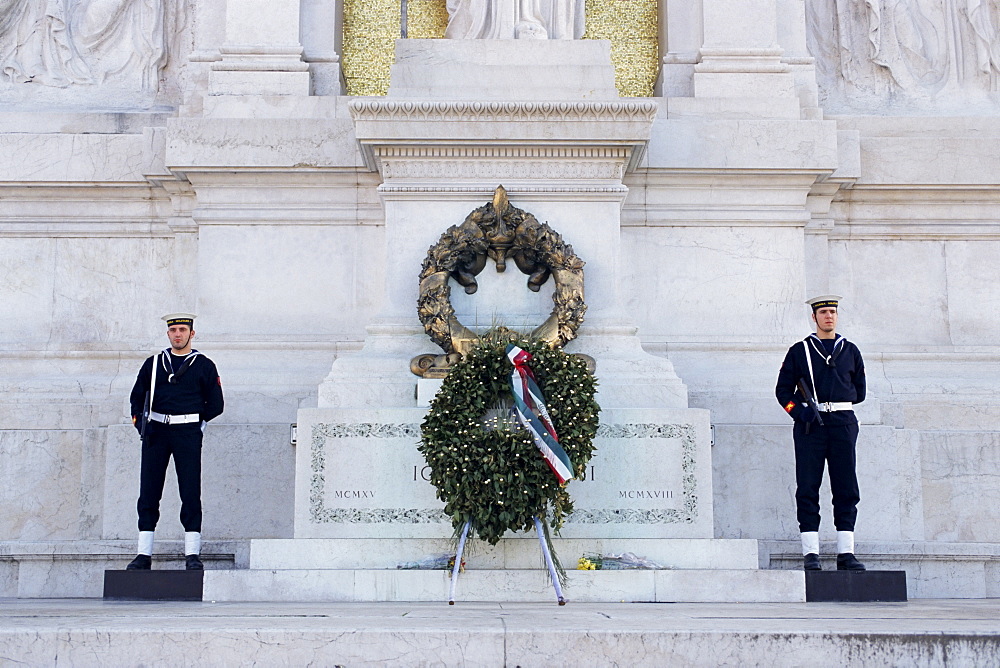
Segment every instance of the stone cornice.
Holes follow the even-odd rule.
[[[936,220],[926,221],[914,221],[910,219],[861,221],[836,221],[828,233],[829,240],[848,241],[866,240],[871,241],[903,240],[914,241],[1000,241],[1000,229],[995,222],[961,220],[957,221]]]
[[[381,170],[386,149],[397,151],[409,150],[432,151],[468,149],[509,152],[496,154],[500,160],[522,161],[525,151],[532,153],[542,148],[567,152],[590,150],[623,151],[619,158],[627,171],[635,167],[643,155],[660,105],[657,101],[628,99],[596,101],[489,101],[358,98],[349,103],[357,138],[369,170]]]
[[[550,161],[533,160],[505,161],[425,160],[389,161],[382,159],[382,174],[385,179],[483,179],[487,180],[506,179],[538,179],[542,180],[563,179],[621,180],[624,161]]]
[[[358,98],[348,103],[354,121],[370,121],[389,120],[500,122],[584,122],[631,121],[650,123],[655,119],[659,106],[657,102],[650,100],[581,101],[571,102],[549,101],[445,101],[397,100],[382,98]]]
[[[388,195],[399,193],[426,193],[430,195],[463,194],[473,193],[478,194],[491,194],[492,190],[488,186],[478,185],[442,185],[438,186],[422,185],[414,185],[398,186],[384,184],[377,189],[381,194]],[[628,188],[624,186],[555,186],[518,186],[517,193],[521,196],[536,194],[580,193],[612,195],[614,200],[619,200],[628,192]]]
[[[498,159],[511,158],[519,160],[540,158],[565,160],[570,159],[599,160],[604,159],[619,162],[628,157],[628,147],[616,146],[549,146],[539,145],[517,146],[493,145],[429,145],[399,146],[377,146],[373,151],[380,159],[424,159],[429,158],[484,159]]]
[[[0,237],[48,238],[53,237],[163,237],[172,235],[169,220],[171,212],[170,198],[162,191],[144,182],[86,184],[74,183],[25,183],[0,183],[0,200],[4,205],[4,214],[0,224]]]

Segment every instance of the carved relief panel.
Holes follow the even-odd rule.
[[[970,103],[993,107],[997,104],[997,85],[1000,72],[1000,0],[806,0],[806,10],[809,48],[815,58],[822,100],[828,109],[931,108],[967,111]]]
[[[182,20],[182,0],[0,0],[0,101],[71,105],[100,103],[130,107],[152,104],[161,88],[161,77],[169,59],[169,46]]]

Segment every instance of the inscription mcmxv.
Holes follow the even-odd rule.
[[[374,490],[335,490],[331,493],[334,498],[352,498],[365,499],[374,498],[375,494]]]

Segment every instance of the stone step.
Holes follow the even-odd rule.
[[[371,666],[376,667],[451,666],[495,668],[501,666],[628,666],[634,668],[745,666],[784,668],[840,666],[995,666],[1000,655],[999,603],[995,601],[911,601],[906,604],[636,604],[575,602],[559,608],[552,600],[541,603],[362,603],[136,603],[57,599],[40,601],[9,600],[0,605],[0,653],[6,665],[93,668],[160,665],[183,666]]]
[[[1000,543],[967,543],[924,541],[857,541],[854,552],[870,571],[905,571],[908,598],[1000,598]],[[798,570],[803,568],[800,541],[759,540],[763,568]],[[821,541],[820,556],[824,572],[836,569],[836,541]]]
[[[430,556],[456,552],[455,542],[449,539],[255,539],[250,542],[250,569],[394,569],[406,562],[415,562]],[[566,568],[575,568],[578,559],[586,554],[618,554],[629,552],[652,561],[662,568],[675,569],[758,569],[758,541],[747,539],[559,539],[554,540],[554,548]],[[523,537],[502,539],[495,547],[480,541],[469,543],[463,557],[467,569],[542,569],[542,556],[537,538],[530,534]]]
[[[135,556],[136,540],[109,540],[81,541],[0,541],[0,597],[35,598],[101,598],[107,569],[123,569]],[[201,557],[206,569],[247,568],[249,541],[220,541],[211,540],[203,542]],[[152,568],[156,571],[185,569],[184,540],[159,540],[155,542]]]
[[[411,602],[448,600],[450,572],[442,570],[316,570],[260,570],[205,571],[204,601],[298,601],[302,602],[377,601]],[[687,569],[675,570],[567,571],[568,582],[564,590],[566,600],[585,602],[805,602],[805,579],[802,571],[721,570]],[[469,570],[459,575],[455,601],[556,602],[546,571],[540,570]]]

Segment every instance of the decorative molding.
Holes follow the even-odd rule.
[[[502,179],[587,179],[620,180],[623,176],[625,164],[624,159],[616,162],[512,161],[434,160],[387,160],[382,158],[382,174],[385,179],[414,178],[453,178],[493,180]]]
[[[1000,228],[994,223],[983,222],[971,223],[965,220],[960,223],[935,221],[929,222],[915,222],[911,220],[885,221],[845,222],[837,221],[827,235],[830,241],[1000,241]]]
[[[398,522],[410,524],[445,523],[451,520],[441,509],[366,508],[328,508],[325,503],[325,446],[328,438],[411,438],[418,441],[421,433],[419,424],[379,423],[321,423],[313,426],[311,438],[310,485],[309,506],[310,520],[315,523],[358,524],[372,524]]]
[[[881,348],[877,349],[867,344],[864,355],[866,362],[885,361],[913,361],[949,364],[957,362],[994,363],[1000,362],[1000,351],[990,346],[958,346],[924,345],[908,347],[897,346],[892,349]],[[666,357],[679,353],[716,356],[720,354],[774,355],[786,352],[791,341],[769,342],[719,341],[712,342],[692,341],[664,341],[643,340],[642,345],[644,350],[652,355]]]
[[[0,238],[8,237],[31,238],[160,238],[174,237],[177,230],[172,229],[166,221],[154,219],[106,222],[83,219],[68,220],[62,219],[22,219],[24,220],[0,223]]]
[[[411,438],[419,440],[421,435],[420,424],[390,423],[358,423],[354,424],[340,423],[322,423],[314,426],[313,433],[313,442],[314,448],[323,443],[322,439],[317,442],[318,437],[335,438]]]
[[[652,125],[660,108],[659,103],[651,100],[622,100],[577,102],[493,101],[433,101],[397,99],[362,98],[349,101],[357,138],[369,171],[378,171],[386,152],[403,152],[407,155],[435,157],[467,151],[469,155],[495,155],[502,159],[520,160],[526,155],[544,155],[560,159],[574,155],[620,159],[624,163],[626,172],[635,169],[644,155]],[[501,136],[506,147],[490,147]],[[482,127],[483,122],[496,124],[493,129]]]
[[[382,159],[401,158],[441,158],[498,159],[510,158],[518,160],[531,159],[601,159],[624,160],[628,158],[629,149],[621,146],[556,146],[534,145],[503,146],[487,145],[419,145],[413,146],[386,145],[373,148],[373,154]]]
[[[82,360],[88,362],[99,360],[114,360],[141,361],[155,352],[162,350],[162,346],[152,345],[147,349],[137,350],[123,342],[107,342],[108,348],[99,350],[93,349],[75,350],[41,349],[0,350],[0,359],[21,360]],[[283,353],[314,352],[342,354],[348,352],[356,352],[362,348],[364,341],[347,341],[335,342],[324,340],[319,341],[297,340],[239,341],[214,340],[198,336],[201,345],[213,351],[262,352],[274,351],[278,347]]]
[[[514,122],[584,122],[629,120],[650,123],[655,119],[659,108],[658,102],[651,100],[593,101],[568,102],[500,101],[421,101],[363,98],[350,101],[349,106],[354,121],[398,121],[411,120],[415,121]]]
[[[688,205],[676,205],[667,207],[630,205],[626,204],[622,212],[621,227],[805,227],[811,218],[806,208],[764,206],[756,207],[719,207]]]
[[[327,207],[307,205],[295,206],[264,205],[241,207],[229,205],[199,208],[192,211],[192,217],[197,225],[224,225],[247,226],[253,225],[274,226],[294,225],[298,226],[379,227],[385,225],[384,214],[380,206],[340,206],[332,205]]]
[[[693,425],[662,424],[650,423],[626,423],[624,424],[601,424],[598,429],[596,437],[601,438],[681,438],[685,439],[692,449],[696,447],[696,437]]]
[[[614,438],[637,439],[641,438],[682,439],[682,503],[680,509],[578,509],[567,517],[566,524],[655,524],[692,523],[698,518],[698,495],[696,471],[697,439],[693,425],[638,423],[634,424],[603,424],[598,427],[596,438]]]
[[[488,195],[494,190],[489,186],[484,185],[480,186],[476,185],[463,186],[391,185],[384,184],[378,187],[378,192],[382,194],[407,193],[425,193],[433,195],[440,193],[468,193]],[[573,194],[582,193],[605,194],[613,195],[620,197],[628,193],[628,188],[624,186],[551,186],[520,187],[510,189],[520,195],[537,193],[541,194],[564,193]]]

